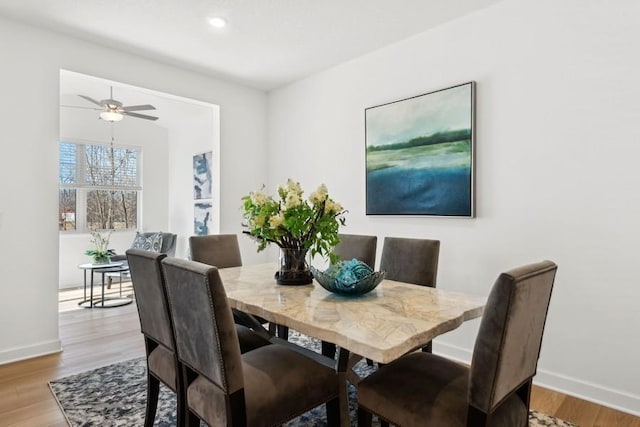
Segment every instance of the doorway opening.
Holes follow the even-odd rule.
[[[60,312],[81,309],[80,301],[90,299],[92,288],[94,300],[102,298],[102,274],[94,274],[94,286],[90,286],[90,271],[79,267],[95,261],[85,252],[95,249],[91,231],[108,231],[108,248],[122,255],[132,244],[137,232],[169,232],[177,234],[175,256],[186,257],[188,237],[194,234],[194,216],[196,212],[193,190],[194,176],[194,157],[210,152],[212,180],[210,200],[220,200],[220,157],[219,106],[217,105],[67,70],[60,70],[60,144],[59,274],[58,283]],[[105,297],[134,297],[128,276],[119,277],[115,275],[104,286]],[[212,219],[209,225],[211,234],[219,231],[219,204],[211,203]],[[103,188],[96,188],[102,182],[85,178],[99,172],[112,176]],[[119,187],[126,178],[133,179],[124,190]],[[125,174],[114,181],[114,173]],[[71,147],[71,154],[61,152]]]

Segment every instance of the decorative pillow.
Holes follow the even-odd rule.
[[[132,245],[132,248],[155,252],[160,252],[162,246],[163,238],[162,233],[156,233],[151,235],[147,237],[141,233],[137,232]]]

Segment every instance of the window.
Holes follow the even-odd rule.
[[[82,232],[95,229],[113,229],[117,230],[136,229],[138,220],[140,186],[139,171],[140,150],[110,145],[84,144],[63,141],[59,143],[59,230],[64,231],[74,230]]]

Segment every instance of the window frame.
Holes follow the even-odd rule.
[[[76,190],[75,229],[69,230],[64,230],[58,229],[59,233],[67,235],[78,234],[86,234],[91,231],[87,226],[87,199],[89,191],[98,190],[106,190],[115,189],[119,191],[133,191],[137,192],[136,214],[136,226],[128,229],[118,229],[114,230],[115,233],[124,232],[131,232],[142,228],[142,205],[143,197],[142,174],[142,164],[143,150],[141,146],[134,145],[113,143],[114,149],[115,148],[134,150],[136,151],[136,185],[132,186],[124,186],[120,187],[92,185],[86,183],[84,174],[86,170],[86,151],[85,147],[89,145],[100,146],[108,148],[112,143],[109,142],[86,140],[76,138],[62,137],[58,139],[58,192],[63,189]],[[78,147],[82,146],[84,148],[76,150],[76,171],[75,183],[68,184],[60,182],[60,143],[71,143]]]

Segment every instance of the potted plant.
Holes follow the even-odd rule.
[[[303,196],[303,191],[299,183],[289,179],[286,184],[279,186],[277,199],[260,191],[253,192],[242,198],[243,202],[244,233],[248,234],[258,242],[258,251],[264,250],[271,242],[280,248],[280,267],[276,275],[276,281],[280,284],[294,285],[311,283],[313,278],[306,259],[309,252],[312,256],[319,255],[329,258],[331,262],[336,262],[337,256],[331,252],[333,248],[339,241],[338,232],[339,226],[345,224],[345,211],[341,205],[329,197],[327,187],[323,184],[305,200]]]
[[[94,244],[95,248],[86,251],[84,255],[92,256],[94,264],[105,264],[110,262],[110,257],[115,255],[115,251],[111,249],[108,249],[109,241],[112,230],[98,231],[100,230],[94,230],[90,232],[91,236],[90,242]]]

